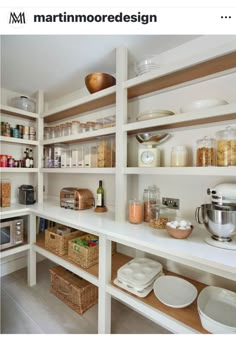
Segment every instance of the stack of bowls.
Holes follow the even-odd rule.
[[[159,65],[154,61],[153,57],[150,57],[136,63],[135,68],[136,75],[139,76],[144,74],[150,72],[157,70],[159,67]]]

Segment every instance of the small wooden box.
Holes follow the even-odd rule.
[[[0,207],[10,207],[11,203],[11,184],[10,180],[1,180],[0,185]]]

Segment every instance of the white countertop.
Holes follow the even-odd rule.
[[[208,244],[203,240],[211,235],[203,227],[200,227],[196,224],[192,233],[188,239],[181,240],[177,240],[169,236],[166,230],[159,230],[149,227],[147,223],[135,225],[128,222],[117,222],[114,218],[114,214],[111,210],[105,213],[96,213],[93,209],[78,211],[65,209],[60,207],[58,198],[51,198],[41,204],[37,204],[26,206],[17,204],[13,205],[9,208],[3,208],[1,214],[2,219],[10,216],[23,215],[32,213],[71,227],[80,228],[86,232],[93,233],[98,235],[105,234],[107,238],[138,249],[193,267],[236,281],[236,250],[227,250],[215,247]]]

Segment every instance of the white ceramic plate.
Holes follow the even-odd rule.
[[[202,290],[198,297],[197,303],[198,307],[199,315],[204,328],[213,333],[236,333],[236,293],[225,289],[213,286],[208,286]]]
[[[164,304],[171,307],[176,308],[182,308],[187,306],[191,304],[196,298],[198,293],[196,287],[189,282],[181,278],[174,276],[164,276],[158,278],[154,283],[153,288],[155,296]]]
[[[174,115],[175,113],[171,111],[167,110],[148,110],[150,111],[146,111],[138,115],[136,119],[137,121],[141,121],[151,119],[164,117],[165,116]]]
[[[217,106],[228,104],[228,102],[222,99],[199,99],[201,100],[197,100],[185,105],[179,109],[181,113],[195,111],[201,110]]]

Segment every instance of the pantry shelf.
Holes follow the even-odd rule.
[[[113,86],[106,89],[102,90],[98,92],[84,97],[64,105],[58,107],[48,111],[47,113],[42,116],[44,119],[45,123],[49,123],[75,116],[80,114],[104,107],[115,104],[116,98],[116,86]]]
[[[62,266],[68,270],[71,271],[77,275],[87,280],[91,283],[97,286],[98,286],[98,265],[91,266],[90,268],[86,269],[86,270],[82,268],[77,264],[69,259],[67,255],[63,256],[59,256],[55,253],[51,251],[48,251],[45,247],[45,240],[44,233],[39,233],[37,236],[37,240],[36,242],[33,246],[34,251],[38,252],[38,253],[56,263]]]
[[[236,120],[236,103],[232,103],[230,104],[224,105],[196,112],[192,112],[177,114],[165,117],[147,120],[139,122],[128,123],[123,126],[123,130],[129,134],[133,134],[141,132],[159,130],[170,129],[184,127],[190,127],[196,125],[218,122],[230,120]]]
[[[39,171],[39,169],[37,168],[23,168],[7,167],[1,167],[0,169],[0,173],[38,173]]]
[[[37,113],[33,113],[29,112],[13,107],[1,104],[0,107],[0,111],[5,114],[17,117],[30,119],[32,120],[36,120],[38,118],[38,114]]]
[[[235,71],[234,69],[236,66],[236,52],[232,52],[227,54],[216,57],[196,64],[190,65],[186,67],[185,62],[166,67],[161,68],[161,71],[156,71],[158,72],[152,74],[149,79],[142,76],[129,80],[124,83],[124,87],[128,89],[128,97],[129,99],[144,95],[148,93],[165,89],[175,86],[182,87],[184,83],[192,81],[197,82],[202,78],[212,76],[217,78],[218,74],[222,75],[222,72],[227,73]]]
[[[115,168],[86,168],[82,167],[80,168],[42,168],[41,167],[40,172],[44,173],[48,173],[67,174],[78,174],[76,173],[85,174],[115,174]]]
[[[105,136],[114,135],[116,131],[116,128],[114,127],[107,127],[109,128],[105,128],[97,130],[92,132],[80,133],[81,134],[67,136],[59,137],[43,141],[43,145],[49,145],[59,143],[67,143],[65,144],[74,143],[78,143],[83,142],[96,140],[94,139]]]
[[[24,244],[7,250],[5,251],[1,251],[0,254],[0,259],[2,259],[21,252],[26,251],[30,249],[30,244]]]
[[[229,167],[130,167],[124,168],[123,174],[135,174],[140,175],[144,174],[157,175],[184,175],[215,176],[231,176],[235,177],[236,173],[236,166],[233,166]]]
[[[39,144],[39,142],[34,140],[23,139],[10,137],[0,136],[0,141],[3,142],[19,144],[25,144],[34,146],[38,146]]]

